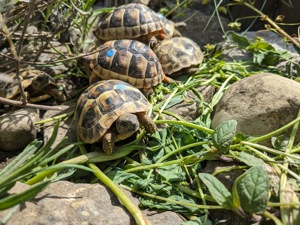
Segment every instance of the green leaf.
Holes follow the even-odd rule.
[[[238,154],[235,154],[235,158],[241,161],[247,165],[250,166],[263,165],[264,163],[264,161],[262,159],[258,158],[253,155],[243,151]]]
[[[235,120],[229,120],[221,124],[216,127],[212,136],[213,145],[222,153],[227,153],[230,145],[231,145],[233,138],[234,137],[236,133],[237,121]]]
[[[247,48],[247,49],[252,52],[253,52],[253,62],[258,64],[259,65],[263,64],[266,65],[274,66],[278,64],[279,60],[281,57],[280,52],[276,50],[273,46],[268,43],[264,41],[257,41],[253,43]]]
[[[225,64],[222,66],[222,70],[225,70],[233,72],[239,74],[243,75],[244,73],[245,75],[246,69],[243,65],[235,63],[226,63],[228,64]]]
[[[203,215],[205,216],[198,217],[195,219],[193,219],[184,223],[180,224],[183,225],[213,225],[213,223],[206,217],[208,216]]]
[[[166,106],[165,109],[167,109],[173,106],[182,102],[183,102],[183,98],[182,95],[177,95],[179,96],[174,96],[169,102]]]
[[[268,197],[269,187],[269,183],[268,174],[262,166],[254,166],[238,178],[235,182],[234,186],[236,186],[236,190],[240,205],[244,211],[248,212],[250,215],[255,214],[261,214],[266,210]]]
[[[271,45],[268,43],[264,41],[257,41],[248,46],[248,50],[250,50],[254,52],[265,51],[275,51],[275,48]]]
[[[241,48],[245,49],[246,48],[250,45],[250,43],[248,39],[235,33],[231,31],[229,32],[228,33],[228,37],[231,37],[231,40],[235,43]]]
[[[180,213],[199,213],[199,209],[198,208],[187,205],[188,204],[196,204],[195,200],[192,198],[186,195],[178,195],[178,193],[174,193],[174,195],[167,196],[163,196],[166,198],[171,201],[168,201],[160,200],[153,198],[141,198],[140,201],[141,206],[146,207],[148,207],[152,209],[166,210],[175,212]],[[188,203],[184,205],[171,202],[173,201],[177,201],[183,203]]]
[[[46,188],[51,182],[51,180],[47,180],[32,186],[28,189],[23,192],[16,194],[14,194],[0,200],[0,210],[4,210],[14,206],[21,203],[34,197],[40,192]]]
[[[28,144],[28,145],[17,157],[4,168],[0,171],[0,183],[2,183],[1,180],[5,178],[12,173],[17,169],[23,165],[29,158],[33,156],[33,155],[38,149],[42,144],[42,141],[35,140]]]
[[[141,179],[140,177],[135,174],[129,173],[123,171],[117,170],[119,171],[112,171],[107,174],[108,177],[114,182],[118,184],[123,183],[121,182],[132,180],[132,178],[135,182],[140,179]]]
[[[181,167],[177,165],[171,165],[169,166],[165,166],[159,169],[159,174],[163,179],[164,180],[170,182],[177,182],[184,181],[186,176],[186,175]]]
[[[226,209],[231,209],[232,207],[232,196],[231,194],[226,188],[217,178],[212,175],[205,173],[199,173],[198,176],[207,187],[210,193],[217,203]]]

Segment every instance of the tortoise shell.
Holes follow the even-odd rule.
[[[200,64],[203,60],[204,56],[199,46],[192,40],[186,37],[172,37],[172,38],[164,40],[159,43],[155,46],[153,50],[159,59],[162,66],[163,70],[166,75],[170,75],[182,70],[182,69],[191,67],[191,66]]]
[[[92,70],[92,74],[90,78],[90,83],[94,83],[101,79],[107,80],[110,79],[116,79],[124,81],[140,89],[148,89],[162,82],[164,75],[161,65],[156,55],[150,47],[138,41],[132,40],[116,40],[103,43],[107,48],[91,56],[89,65]]]
[[[27,95],[28,101],[31,102],[36,102],[44,100],[50,98],[51,96],[58,100],[58,101],[63,102],[66,100],[64,94],[59,91],[60,87],[50,75],[40,70],[34,69],[27,69],[20,72],[21,85]],[[6,76],[6,81],[0,81],[0,97],[11,99],[20,99],[20,93],[19,84],[15,73],[12,73]]]
[[[161,20],[163,24],[164,28],[164,31],[166,35],[166,39],[168,39],[172,37],[179,36],[181,36],[180,32],[175,28],[175,23],[172,21],[166,18],[163,14],[159,13],[157,13],[157,14]]]
[[[99,40],[104,41],[120,39],[134,39],[142,41],[149,42],[152,37],[156,37],[161,40],[165,38],[164,31],[164,27],[161,20],[158,16],[153,10],[142,4],[138,3],[132,3],[120,6],[115,9],[106,15],[103,19],[99,24],[97,29],[94,32],[94,34]]]
[[[115,121],[122,115],[133,113],[146,112],[152,107],[144,95],[136,88],[125,82],[118,80],[104,80],[96,83],[87,88],[81,95],[78,100],[76,105],[74,118],[76,126],[77,133],[83,142],[88,143],[94,143],[101,140],[102,136],[107,132]]]

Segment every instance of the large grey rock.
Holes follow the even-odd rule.
[[[258,136],[271,132],[285,125],[295,119],[300,108],[300,83],[271,73],[261,73],[243,79],[231,85],[225,92],[219,103],[217,104],[212,122],[212,128],[216,127],[223,122],[233,119],[238,121],[237,130],[247,135]],[[300,132],[298,132],[296,140],[298,143],[300,140]],[[264,144],[269,145],[270,141],[261,143]]]
[[[12,225],[51,224],[55,225],[62,224],[86,224],[109,225],[134,225],[135,221],[125,208],[111,191],[107,189],[104,185],[98,184],[76,184],[66,181],[59,181],[54,183],[36,196],[33,200],[25,202],[12,215],[6,225]],[[149,214],[147,210],[143,210],[143,215],[154,225],[168,224],[173,225],[180,225],[183,221],[180,216],[173,212],[153,213]],[[28,186],[18,182],[17,185],[13,188],[12,193],[17,193],[26,190]],[[11,209],[0,211],[0,216],[1,222],[11,213]],[[132,200],[135,205],[139,204],[139,200],[133,197],[130,192],[123,190],[128,197]]]
[[[20,151],[36,138],[38,128],[35,124],[39,119],[38,110],[31,108],[26,108],[14,111],[11,111],[0,116],[0,150],[7,151]]]

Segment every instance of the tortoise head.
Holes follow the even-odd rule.
[[[56,85],[55,80],[49,75],[45,73],[43,73],[41,74],[36,76],[32,81],[31,87],[35,90],[37,90],[47,87],[49,85]]]
[[[90,63],[91,59],[90,55],[86,55],[84,56],[83,56],[79,58],[78,57],[77,63],[78,61],[78,65],[83,67],[88,68],[90,67]]]
[[[116,136],[118,140],[122,140],[127,138],[129,137],[136,132],[140,128],[140,124],[138,118],[135,114],[126,114],[121,116],[114,122],[116,123],[116,127],[118,134],[117,136]]]

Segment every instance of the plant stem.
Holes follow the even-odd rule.
[[[254,139],[249,140],[249,142],[257,142],[270,138],[274,136],[276,136],[280,134],[284,131],[300,121],[300,117],[297,117],[297,118],[284,126],[276,130],[264,135],[258,137],[252,138]],[[229,147],[229,149],[233,149],[238,147],[241,145],[239,144],[234,144]]]
[[[263,213],[263,217],[264,215],[267,219],[268,218],[272,219],[275,224],[278,225],[283,225],[283,223],[275,216],[267,211],[266,211]]]
[[[260,15],[262,19],[263,20],[267,21],[270,24],[283,36],[293,43],[296,46],[300,49],[300,43],[299,43],[288,34],[282,29],[272,20],[266,15],[259,10],[255,8],[255,7],[250,4],[246,2],[241,3],[243,4]]]
[[[215,131],[206,127],[202,126],[187,122],[183,121],[166,120],[156,120],[155,123],[158,124],[173,124],[180,125],[192,128],[205,132],[209,134],[211,134]]]
[[[287,174],[285,173],[281,173],[280,180],[280,192],[279,196],[281,204],[282,203],[296,202],[298,199],[297,197],[291,198],[291,193],[288,193],[284,190],[288,190],[288,181]],[[280,207],[281,219],[284,224],[288,224],[290,220],[290,218],[296,208],[292,207]],[[285,151],[287,155],[288,154],[289,154],[293,146],[297,131],[298,130],[299,122],[298,122],[294,124],[292,132],[287,146]],[[288,160],[285,156],[284,161],[286,162],[281,166],[283,167],[287,169],[288,169],[289,165]],[[297,117],[300,118],[300,111],[299,109]]]
[[[166,202],[170,202],[176,204],[185,206],[192,207],[200,209],[223,209],[223,207],[222,206],[212,205],[200,205],[187,202],[178,201],[176,200],[171,200],[173,199],[163,197],[150,194],[143,192],[137,191],[128,187],[124,185],[121,185],[121,187],[123,187],[125,189],[143,196],[149,197],[155,199],[161,200]]]
[[[94,164],[92,163],[88,163],[89,167],[94,170],[94,172],[95,176],[111,190],[118,198],[127,209],[134,218],[136,222],[137,225],[151,225],[150,221],[144,221],[147,220],[143,215],[141,211],[137,208],[122,190],[108,177]]]

